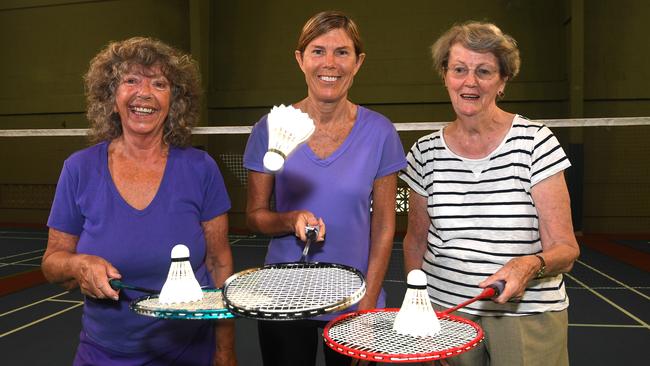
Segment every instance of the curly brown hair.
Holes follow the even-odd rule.
[[[134,66],[142,66],[146,68],[158,67],[171,84],[171,96],[169,113],[164,123],[163,142],[177,146],[187,146],[190,142],[192,127],[196,125],[199,117],[201,87],[199,70],[195,61],[188,55],[156,39],[144,37],[135,37],[123,41],[111,42],[91,60],[89,69],[84,77],[87,106],[87,117],[91,123],[88,137],[91,143],[114,140],[123,133],[119,114],[115,110],[116,91],[124,74]]]

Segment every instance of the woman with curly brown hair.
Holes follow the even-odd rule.
[[[68,288],[78,287],[85,296],[80,342],[73,365],[134,365],[205,364],[235,365],[233,321],[217,323],[163,320],[137,315],[129,310],[129,303],[140,294],[129,290],[115,291],[109,284],[108,280],[122,278],[141,287],[161,288],[166,278],[171,248],[181,242],[190,248],[192,266],[200,285],[221,286],[233,269],[231,252],[227,238],[227,212],[230,208],[230,201],[220,172],[214,160],[206,153],[188,146],[192,128],[198,119],[200,82],[197,64],[187,55],[157,40],[146,38],[132,38],[124,41],[111,43],[92,60],[85,80],[89,119],[91,123],[89,138],[94,145],[71,155],[64,164],[48,222],[49,234],[47,249],[43,257],[42,269],[47,279]]]

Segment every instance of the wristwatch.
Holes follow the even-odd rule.
[[[544,259],[541,255],[537,254],[534,254],[534,256],[538,258],[540,262],[541,266],[537,272],[535,278],[539,279],[540,278],[544,277],[546,270],[546,263]]]

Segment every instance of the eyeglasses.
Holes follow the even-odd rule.
[[[465,66],[454,66],[450,67],[447,67],[446,70],[450,75],[452,77],[458,79],[466,78],[472,69],[474,73],[477,79],[485,81],[493,79],[500,72],[492,68],[484,66],[476,67],[478,68],[471,69]]]

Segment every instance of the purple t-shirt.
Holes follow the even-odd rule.
[[[161,289],[170,267],[170,255],[172,247],[177,244],[185,244],[190,249],[190,260],[199,284],[213,286],[212,280],[205,265],[206,243],[201,224],[230,210],[230,201],[220,172],[214,160],[206,153],[197,149],[170,147],[168,158],[161,184],[152,202],[143,210],[134,209],[120,195],[111,177],[108,167],[108,143],[104,142],[75,153],[65,161],[59,180],[48,223],[50,228],[79,236],[76,252],[103,257],[120,271],[123,282],[147,288]],[[174,320],[161,320],[136,314],[129,309],[129,303],[143,293],[122,289],[119,301],[85,299],[82,330],[91,341],[109,350],[124,353],[158,353],[185,346],[201,328],[201,322]]]
[[[341,146],[325,159],[318,158],[307,144],[299,145],[288,157],[281,171],[275,175],[275,192],[276,211],[281,212],[304,209],[323,219],[327,228],[326,241],[311,246],[307,261],[338,263],[357,268],[367,274],[370,246],[371,200],[374,180],[398,171],[406,166],[405,154],[399,137],[392,123],[383,115],[359,106],[356,120],[350,133]],[[254,126],[244,154],[244,168],[264,173],[263,157],[268,148],[268,138],[267,115]],[[265,263],[295,262],[300,259],[304,244],[292,234],[271,238]],[[382,290],[378,306],[383,308],[385,296]]]

